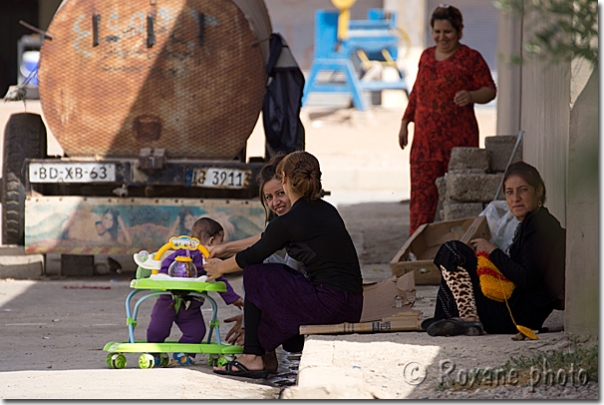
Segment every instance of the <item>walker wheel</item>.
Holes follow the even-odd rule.
[[[126,358],[123,354],[115,353],[111,353],[106,357],[106,362],[109,367],[113,369],[121,369],[126,367],[127,362]]]
[[[166,367],[170,362],[170,358],[168,354],[166,353],[160,353],[159,356],[159,366],[162,367]]]
[[[226,365],[227,364],[229,360],[224,356],[220,356],[216,362],[216,364],[218,367],[222,367]]]
[[[212,354],[211,353],[208,357],[208,362],[207,362],[209,366],[214,366],[218,364],[218,355]]]
[[[138,360],[138,364],[141,369],[148,369],[153,368],[155,364],[155,360],[154,356],[148,353],[142,353]]]

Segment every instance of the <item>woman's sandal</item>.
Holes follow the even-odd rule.
[[[459,335],[476,336],[484,334],[483,326],[481,322],[473,321],[464,321],[458,318],[451,318],[449,319],[444,319],[431,323],[427,328],[427,333],[431,336],[455,336]]]
[[[225,366],[225,370],[214,370],[214,373],[224,375],[242,377],[257,379],[263,378],[266,379],[268,375],[269,371],[267,370],[250,370],[245,366],[236,360],[226,362]],[[237,367],[240,371],[234,371],[232,367]]]

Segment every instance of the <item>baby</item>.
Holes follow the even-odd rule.
[[[204,301],[202,297],[197,297],[162,294],[158,298],[153,308],[149,325],[147,329],[147,343],[163,343],[170,334],[172,324],[175,323],[183,334],[178,343],[186,343],[197,344],[201,343],[206,332],[206,327],[200,308]],[[221,225],[213,219],[205,217],[197,220],[192,227],[191,236],[198,239],[206,247],[222,243],[224,236],[224,231]],[[226,284],[227,291],[220,294],[225,303],[234,305],[241,309],[243,308],[243,300],[233,289],[227,280],[223,276],[216,279]],[[193,262],[197,269],[197,277],[204,275],[202,254],[197,250],[189,251]],[[184,250],[177,250],[162,261],[161,273],[168,273],[168,268],[177,256],[184,256],[188,252]],[[174,353],[174,360],[180,364],[193,364],[194,354]],[[160,364],[160,360],[156,355],[156,364]]]

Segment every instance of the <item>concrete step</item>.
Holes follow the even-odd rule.
[[[40,254],[26,254],[23,246],[11,245],[2,245],[0,248],[0,279],[10,278],[17,279],[28,279],[41,277],[44,273],[44,255]]]

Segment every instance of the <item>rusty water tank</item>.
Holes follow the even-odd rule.
[[[45,41],[41,49],[39,72],[39,91],[43,114],[54,135],[68,157],[136,157],[143,147],[164,148],[168,158],[211,159],[233,159],[244,147],[258,119],[265,90],[265,62],[268,56],[268,37],[272,30],[266,6],[261,0],[64,0],[47,29],[54,39]]]

